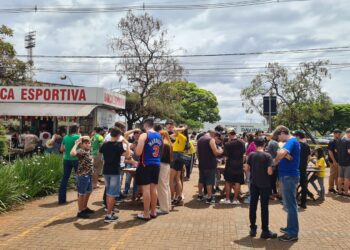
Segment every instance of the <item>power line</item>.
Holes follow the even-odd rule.
[[[129,5],[121,6],[123,5],[107,5],[96,7],[86,7],[64,6],[56,6],[52,7],[44,6],[40,6],[36,5],[31,7],[24,7],[2,8],[0,9],[0,13],[8,14],[15,13],[30,13],[34,12],[53,13],[69,13],[73,14],[78,13],[94,13],[117,12],[123,12],[131,10],[150,10],[167,11],[192,10],[215,9],[230,8],[237,7],[252,6],[268,4],[274,4],[290,2],[305,2],[310,0],[249,0],[244,1],[232,2],[208,3],[188,4],[151,4]]]
[[[246,56],[257,55],[276,54],[297,53],[295,54],[304,53],[317,53],[321,52],[325,53],[325,52],[329,53],[336,52],[345,52],[350,51],[350,46],[342,46],[338,47],[314,48],[305,49],[301,49],[281,50],[276,51],[254,52],[227,53],[203,54],[176,55],[160,56],[154,55],[153,58],[159,58],[163,57],[167,58],[185,58],[206,57],[214,57],[237,56]],[[38,58],[65,58],[94,59],[113,59],[134,58],[139,58],[136,56],[115,56],[101,55],[97,56],[77,55],[33,55],[33,57]],[[26,55],[17,55],[17,57],[26,57]],[[146,58],[149,56],[140,56]]]

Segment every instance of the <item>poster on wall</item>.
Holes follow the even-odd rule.
[[[98,108],[97,111],[97,125],[101,127],[107,127],[109,128],[114,126],[115,121],[116,121],[118,116],[116,112],[113,110],[109,110],[101,108]]]

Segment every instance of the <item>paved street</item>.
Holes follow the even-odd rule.
[[[198,172],[195,168],[191,181],[185,183],[185,205],[177,208],[170,215],[162,216],[149,222],[136,221],[135,216],[141,209],[141,204],[128,201],[120,206],[120,220],[114,224],[104,224],[103,219],[104,212],[101,207],[102,188],[93,193],[90,207],[98,211],[89,220],[76,219],[76,194],[73,190],[68,194],[70,203],[64,206],[57,206],[55,195],[31,202],[25,205],[23,209],[0,216],[0,249],[253,249],[350,249],[350,200],[342,197],[327,196],[324,203],[310,201],[307,209],[299,213],[301,231],[299,237],[299,241],[294,243],[284,243],[277,240],[262,240],[258,238],[252,239],[247,236],[249,228],[248,206],[216,205],[210,206],[196,201],[196,182],[198,178]],[[285,226],[286,214],[278,202],[273,202],[270,207],[270,228],[277,232],[280,227]]]

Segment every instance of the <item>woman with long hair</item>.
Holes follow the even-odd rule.
[[[157,189],[158,195],[158,199],[160,207],[157,211],[157,214],[168,214],[171,209],[171,196],[169,180],[170,180],[170,164],[173,159],[173,152],[171,140],[169,135],[167,131],[161,129],[160,133],[162,137],[163,141],[163,145],[161,155],[161,159],[160,172],[159,176]]]
[[[182,179],[181,177],[184,164],[183,156],[185,151],[187,150],[187,146],[189,141],[188,135],[188,131],[187,127],[174,128],[175,135],[174,133],[175,142],[173,144],[174,160],[172,161],[170,173],[170,182],[171,196],[174,205],[179,204],[182,200],[183,190]],[[174,196],[176,191],[176,197]]]

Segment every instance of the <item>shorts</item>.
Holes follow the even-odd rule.
[[[241,184],[241,185],[245,183],[244,180],[244,176],[243,172],[241,173],[236,174],[234,173],[230,173],[226,171],[225,170],[224,175],[225,181],[231,183],[237,184]]]
[[[90,175],[86,175],[88,176],[76,176],[76,178],[78,193],[80,195],[85,195],[92,192],[92,176]]]
[[[139,166],[136,171],[136,172],[135,178],[137,185],[141,185],[158,184],[159,173],[160,171],[160,166]]]
[[[120,196],[121,180],[120,175],[104,175],[105,186],[106,190],[106,195],[110,197],[118,197]]]
[[[339,178],[343,178],[350,179],[350,166],[340,166],[339,164],[338,169],[338,174]]]
[[[205,185],[209,185],[213,186],[215,185],[216,173],[216,169],[201,169],[203,170],[199,170],[199,183]]]
[[[102,155],[103,154],[99,153],[97,155],[93,157],[94,170],[94,174],[95,173],[99,175],[101,174],[103,166]]]
[[[182,171],[183,169],[184,164],[180,157],[180,154],[183,154],[179,152],[174,152],[173,155],[173,161],[171,163],[171,169],[173,169],[177,171]]]

